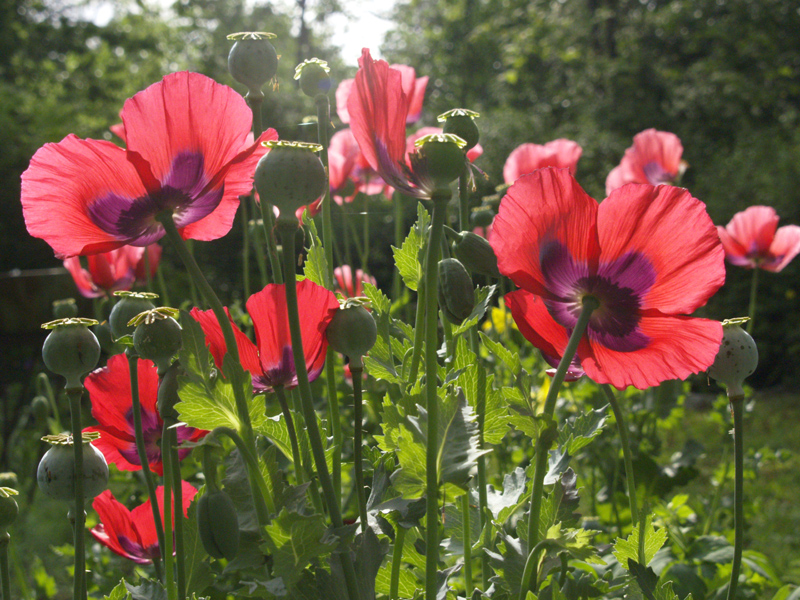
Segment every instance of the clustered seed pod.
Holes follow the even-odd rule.
[[[479,113],[465,109],[457,108],[449,111],[438,116],[437,120],[443,123],[443,133],[456,135],[465,141],[467,145],[462,149],[465,151],[469,150],[476,146],[479,140],[480,134],[474,119],[479,117]]]
[[[66,389],[81,387],[80,377],[95,368],[100,356],[100,346],[98,340],[88,327],[97,324],[96,320],[89,319],[68,318],[46,323],[41,327],[52,330],[44,342],[42,353],[45,364],[51,371],[66,378]]]
[[[182,329],[173,316],[178,312],[174,309],[163,307],[150,310],[135,317],[130,323],[135,326],[133,337],[134,348],[141,357],[153,361],[158,368],[159,374],[163,375],[172,363],[172,359],[181,347],[182,343]]]
[[[438,267],[439,284],[438,288],[439,294],[439,305],[445,317],[453,324],[461,324],[472,312],[475,306],[475,294],[472,279],[463,264],[456,259],[449,258],[439,262]]]
[[[259,160],[254,177],[255,185],[260,199],[278,207],[280,211],[279,219],[289,222],[293,219],[296,223],[295,213],[300,207],[312,203],[325,193],[327,177],[324,167],[316,152],[322,149],[320,145],[302,142],[280,140],[266,143],[272,149]]]
[[[152,301],[158,298],[157,294],[137,292],[118,291],[113,294],[121,298],[112,309],[109,318],[109,323],[113,339],[117,340],[122,337],[128,335],[132,335],[135,327],[128,324],[134,317],[143,312],[156,308]]]
[[[220,489],[209,490],[199,499],[197,507],[197,515],[198,529],[203,546],[207,553],[214,558],[231,560],[235,558],[238,553],[240,537],[236,508],[228,494]]]
[[[42,492],[55,499],[66,501],[74,501],[76,472],[72,436],[68,434],[62,434],[55,436],[46,436],[42,439],[54,445],[43,456],[37,468],[37,482]],[[88,499],[99,495],[107,486],[109,475],[109,469],[105,458],[101,452],[87,441],[93,438],[83,435],[83,469],[84,497]]]
[[[374,319],[359,301],[351,300],[346,301],[334,315],[326,330],[326,336],[329,343],[334,350],[348,357],[352,361],[360,360],[374,345],[377,339],[377,327]]]
[[[278,54],[268,39],[278,37],[271,33],[263,32],[243,32],[226,36],[231,40],[236,40],[228,55],[228,69],[232,77],[237,81],[248,87],[249,92],[258,96],[263,85],[274,78],[277,72],[278,64]]]
[[[729,399],[744,396],[743,381],[754,372],[758,363],[758,353],[756,345],[752,337],[740,325],[750,319],[744,318],[723,321],[723,336],[719,352],[716,357],[714,362],[708,370],[708,375],[726,386]]]
[[[308,96],[313,98],[320,94],[327,94],[331,86],[331,80],[329,75],[330,69],[325,61],[315,58],[307,59],[296,67],[295,72],[294,79],[299,80],[302,91]]]

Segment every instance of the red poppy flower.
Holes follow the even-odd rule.
[[[293,356],[284,284],[271,284],[249,298],[246,305],[254,326],[256,337],[256,345],[231,321],[234,329],[242,367],[251,373],[253,388],[256,393],[271,392],[274,387],[280,385],[288,389],[298,386],[297,377]],[[311,382],[321,373],[325,360],[327,345],[325,330],[340,304],[332,292],[306,279],[297,283],[297,290],[303,346],[309,378]],[[227,349],[219,323],[211,310],[204,311],[194,308],[190,313],[200,324],[206,337],[206,342],[217,366],[221,369]]]
[[[150,500],[130,511],[114,497],[110,490],[106,490],[93,500],[92,506],[98,514],[100,523],[90,530],[96,540],[117,554],[138,564],[148,564],[161,556]],[[184,517],[188,517],[188,510],[197,492],[189,482],[182,481],[182,500]],[[156,490],[156,496],[159,506],[159,512],[163,520],[164,497],[164,488],[160,485]],[[174,494],[172,500],[172,512],[174,524]]]
[[[610,194],[614,190],[628,183],[641,183],[655,185],[672,183],[685,169],[687,165],[681,159],[683,148],[679,138],[673,133],[658,131],[652,128],[641,132],[634,136],[634,145],[626,150],[620,165],[614,168],[609,174],[606,181],[606,193]]]
[[[581,367],[597,383],[610,383],[620,389],[630,385],[643,389],[669,379],[684,378],[711,365],[718,351],[723,331],[719,322],[685,316],[704,304],[724,282],[725,274],[722,245],[703,204],[685,190],[670,186],[628,185],[618,189],[599,205],[585,193],[568,171],[548,168],[523,176],[508,189],[495,219],[490,241],[497,256],[500,271],[522,288],[505,296],[517,324],[529,340],[551,356],[562,357],[568,336],[576,323],[584,296],[593,295],[601,304],[593,314],[576,354]]]
[[[363,296],[363,283],[367,282],[375,286],[377,285],[377,281],[373,276],[366,274],[360,269],[355,270],[355,282],[354,282],[352,266],[344,265],[334,269],[334,276],[336,284],[336,291],[348,298],[358,297]]]
[[[741,212],[737,213],[726,227],[718,226],[717,229],[725,251],[727,260],[732,264],[752,269],[758,267],[768,271],[779,272],[794,258],[800,253],[800,226],[792,225],[777,228],[779,217],[773,208],[765,206],[752,206]]]
[[[394,64],[390,67],[400,72],[402,90],[409,100],[406,123],[411,125],[420,119],[425,91],[428,80],[428,76],[417,78],[413,67],[400,64]],[[347,79],[340,83],[335,94],[338,116],[343,123],[350,123],[350,116],[348,108],[348,102],[355,80]]]
[[[134,471],[142,469],[136,447],[128,359],[122,354],[110,357],[107,366],[90,373],[85,380],[85,386],[89,392],[92,406],[92,415],[99,425],[86,428],[83,432],[100,432],[100,438],[92,442],[103,454],[109,464],[115,464],[121,471]],[[163,421],[157,409],[158,376],[154,363],[140,358],[138,362],[138,378],[142,425],[148,463],[151,469],[159,475],[163,473],[161,454],[161,442]],[[185,441],[195,441],[203,437],[207,432],[183,425],[176,429],[179,444]],[[180,449],[179,454],[181,459],[189,454],[190,449]]]
[[[145,246],[158,240],[165,234],[155,215],[169,209],[183,238],[210,240],[224,236],[231,228],[240,195],[250,193],[256,163],[266,150],[260,143],[254,143],[251,131],[252,114],[243,98],[232,89],[197,73],[182,72],[172,74],[126,101],[121,113],[127,150],[108,142],[81,139],[71,134],[57,144],[47,144],[37,151],[22,178],[22,205],[27,228],[31,235],[42,238],[52,246],[57,256],[66,257],[104,252],[128,245]],[[260,141],[277,138],[273,129],[261,135]]]
[[[139,285],[145,285],[148,279],[152,279],[156,276],[162,253],[162,247],[158,244],[151,244],[146,247],[141,257],[135,266],[135,283]],[[146,266],[144,257],[146,252],[149,266],[149,276],[145,270]]]
[[[539,168],[547,167],[566,168],[574,175],[582,152],[581,146],[573,141],[565,139],[558,139],[542,145],[530,143],[523,144],[514,149],[506,160],[503,171],[504,181],[509,185],[513,183],[522,175],[530,173]]]
[[[144,253],[144,249],[131,246],[125,246],[116,250],[88,256],[87,261],[88,270],[82,267],[80,260],[77,256],[64,260],[64,266],[71,274],[79,292],[85,297],[94,298],[110,295],[114,291],[131,289],[136,277],[136,267]]]

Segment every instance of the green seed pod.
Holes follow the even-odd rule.
[[[739,326],[748,320],[748,318],[723,321],[723,336],[719,352],[716,357],[714,362],[708,370],[708,375],[726,386],[729,398],[740,397],[744,396],[743,381],[754,372],[758,363],[758,351],[752,336]]]
[[[31,402],[31,411],[37,422],[41,423],[50,415],[50,403],[47,397],[39,395],[34,397]]]
[[[471,149],[477,145],[480,136],[478,128],[474,120],[480,115],[472,110],[460,109],[453,109],[443,114],[438,116],[437,120],[443,123],[443,133],[456,135],[465,141],[466,145],[463,150],[466,151]]]
[[[435,189],[448,189],[450,184],[462,174],[467,166],[466,158],[463,149],[466,143],[460,138],[451,134],[435,134],[422,137],[414,143],[419,148],[418,152],[420,160],[424,163],[427,173],[431,179]]]
[[[296,67],[295,72],[294,79],[300,81],[301,88],[306,95],[313,98],[320,94],[327,94],[331,86],[331,80],[329,74],[330,70],[327,64],[327,62],[316,58],[307,59]]]
[[[439,305],[445,317],[453,324],[461,324],[471,313],[475,305],[475,294],[472,279],[462,263],[456,259],[451,258],[440,261],[438,265],[439,287]]]
[[[494,251],[488,241],[484,238],[471,232],[461,232],[460,237],[454,244],[454,251],[456,256],[471,272],[495,278],[500,278],[500,275],[497,264],[497,258]]]
[[[0,487],[5,488],[11,488],[15,489],[19,486],[18,478],[15,472],[10,471],[0,473]]]
[[[73,318],[78,316],[78,308],[74,298],[66,298],[68,299],[55,300],[52,304],[53,314],[55,319]]]
[[[208,554],[214,558],[232,560],[238,554],[240,535],[236,508],[228,495],[223,491],[219,489],[208,491],[199,499],[197,507],[197,515],[198,529],[203,546]]]
[[[146,312],[135,317],[133,322],[136,326],[133,336],[134,347],[141,357],[153,361],[158,368],[159,374],[163,375],[172,363],[172,359],[181,347],[182,343],[182,329],[178,322],[171,315],[176,313],[173,309],[165,308],[158,308]]]
[[[52,330],[44,342],[42,353],[45,364],[52,372],[66,377],[66,389],[81,387],[80,377],[95,368],[100,356],[100,345],[94,334],[87,327],[98,323],[94,320],[73,318],[60,320],[47,323],[41,327]]]
[[[19,508],[14,496],[18,495],[17,490],[7,487],[0,487],[0,532],[5,532],[9,526],[13,524],[17,517],[19,512]]]
[[[108,321],[111,329],[111,334],[115,340],[127,335],[132,335],[134,331],[134,326],[129,326],[129,322],[137,315],[141,313],[156,308],[152,301],[158,297],[158,294],[145,293],[123,292],[115,292],[114,295],[120,297],[120,299],[111,311]]]
[[[492,224],[495,214],[491,208],[487,207],[482,207],[470,213],[470,221],[474,227],[487,227]]]
[[[326,336],[329,343],[334,350],[348,357],[353,361],[361,358],[372,348],[377,339],[377,328],[374,318],[358,301],[353,302],[348,300],[334,315],[326,331]]]
[[[103,352],[110,356],[119,354],[125,351],[125,346],[115,342],[112,335],[111,328],[107,320],[93,327],[92,330],[97,338]]]
[[[261,200],[277,206],[280,211],[279,221],[292,219],[296,222],[295,212],[300,207],[311,203],[324,194],[327,183],[327,176],[323,165],[316,152],[322,148],[318,145],[302,142],[272,141],[267,143],[271,150],[259,160],[254,177],[255,185]]]
[[[274,78],[277,72],[278,64],[278,54],[269,39],[277,37],[273,34],[264,32],[245,32],[229,35],[227,39],[236,40],[228,55],[228,69],[232,77],[237,81],[248,87],[249,92],[258,96],[264,84]]]
[[[67,434],[61,434],[57,436],[44,436],[44,440],[54,444],[45,454],[38,465],[37,474],[37,482],[42,492],[55,499],[66,501],[74,501],[76,472],[72,436]],[[107,487],[109,472],[106,460],[102,453],[87,441],[89,437],[83,436],[83,465],[84,497],[88,499],[93,498],[101,493]]]

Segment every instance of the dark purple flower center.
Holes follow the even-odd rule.
[[[162,423],[157,413],[142,409],[141,413],[141,417],[145,451],[147,456],[148,464],[156,464],[161,462],[161,452],[160,443],[162,435]],[[119,449],[121,455],[130,463],[134,465],[141,465],[141,463],[136,446],[133,442],[127,447]],[[126,419],[130,426],[129,431],[134,433],[133,414],[132,408],[126,413]]]
[[[252,374],[252,383],[254,390],[258,393],[272,390],[276,386],[280,385],[286,387],[296,384],[296,372],[292,347],[288,345],[283,348],[281,360],[277,364],[265,368],[263,374]]]
[[[588,338],[614,351],[629,352],[645,348],[651,339],[639,329],[641,300],[655,282],[657,272],[647,258],[637,252],[629,252],[613,261],[598,264],[597,273],[591,273],[589,265],[575,260],[563,244],[554,241],[543,245],[540,255],[541,266],[549,296],[543,299],[553,319],[567,329],[572,331],[581,312],[583,297],[592,296],[600,303],[590,320],[587,330]]]
[[[145,547],[139,542],[131,539],[124,535],[118,535],[118,541],[122,549],[129,555],[139,559],[151,561],[154,559],[160,558],[160,549],[157,542],[151,546]]]
[[[97,199],[88,206],[89,217],[101,229],[133,245],[144,246],[154,242],[164,236],[163,226],[155,220],[156,215],[165,210],[172,210],[175,223],[178,227],[184,227],[203,218],[215,210],[223,196],[224,186],[202,192],[209,181],[204,169],[204,157],[201,153],[185,151],[174,157],[171,169],[159,190],[133,199],[111,192]]]

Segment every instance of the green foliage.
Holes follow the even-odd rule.
[[[424,251],[426,246],[427,234],[430,224],[430,216],[422,204],[418,202],[417,215],[417,220],[400,248],[392,248],[396,266],[406,286],[416,292],[423,276],[422,269],[424,262]]]
[[[645,533],[644,546],[644,566],[647,566],[652,560],[656,553],[666,542],[668,538],[668,531],[664,528],[656,530],[652,523],[652,516],[648,515],[646,520],[644,529]],[[622,566],[628,568],[628,561],[638,561],[639,553],[639,526],[635,526],[631,534],[625,540],[618,538],[614,546],[614,555]]]

